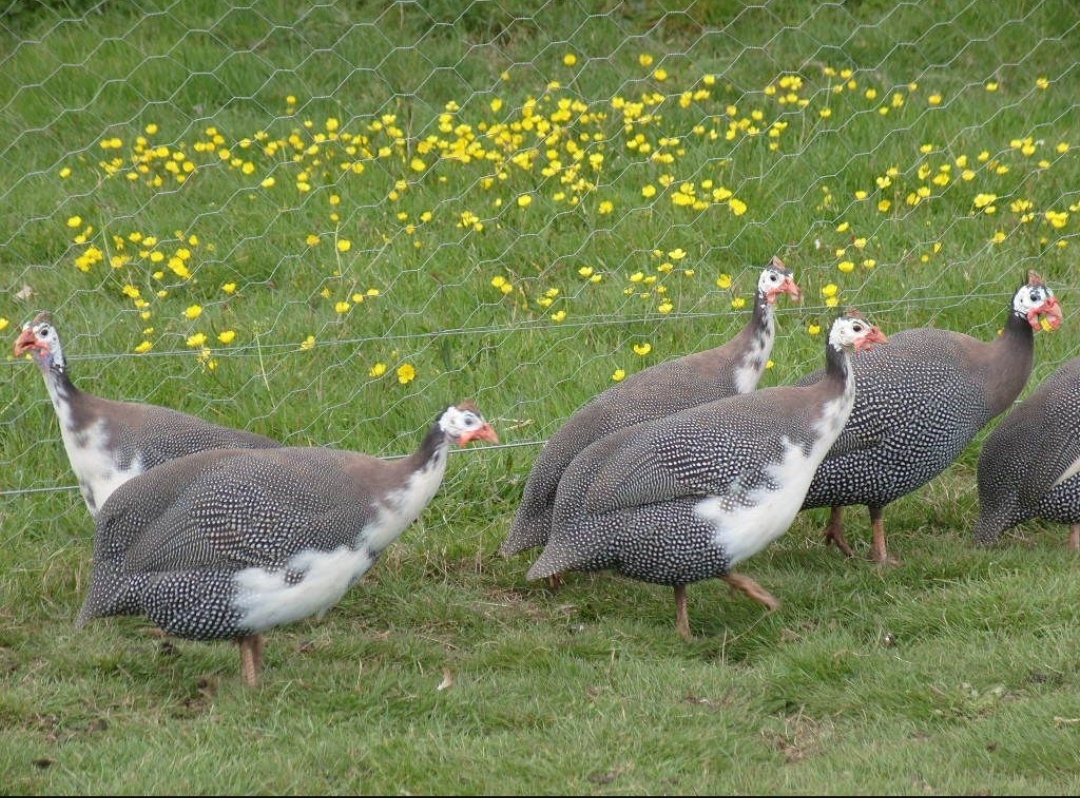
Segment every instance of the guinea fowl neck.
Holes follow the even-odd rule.
[[[834,381],[839,384],[846,384],[851,377],[850,354],[848,350],[829,342],[826,346],[826,356],[825,379]]]
[[[421,470],[425,464],[435,458],[440,450],[449,449],[445,433],[437,420],[430,428],[418,448],[411,453],[406,459],[408,470],[413,471]]]
[[[1009,407],[1024,388],[1033,368],[1034,358],[1034,331],[1026,318],[1011,311],[1002,333],[987,345],[983,371],[983,383],[986,387],[987,403],[991,412],[996,415]]]

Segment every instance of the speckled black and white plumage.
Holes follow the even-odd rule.
[[[443,481],[450,443],[464,445],[474,439],[498,440],[493,430],[471,403],[446,408],[414,454],[400,460],[383,460],[360,453],[319,447],[205,451],[164,463],[124,483],[102,507],[97,519],[91,585],[76,624],[80,627],[95,616],[146,615],[166,633],[195,640],[255,640],[267,629],[313,615],[322,617],[374,564],[382,552],[420,515]],[[252,684],[259,670],[257,655],[253,666],[245,661],[245,678]]]
[[[161,406],[105,399],[79,390],[70,379],[57,330],[48,313],[42,312],[23,328],[14,348],[17,358],[29,353],[40,368],[60,426],[63,443],[82,495],[91,515],[95,516],[113,491],[129,479],[164,462],[199,451],[220,448],[271,448],[281,446],[278,442],[262,435],[211,423],[197,417]]]
[[[1069,549],[1080,550],[1080,358],[1074,358],[1057,369],[1029,396],[1000,421],[987,438],[980,452],[977,470],[979,513],[974,530],[974,540],[981,545],[989,545],[998,541],[1002,533],[1026,521],[1037,518],[1070,525]]]
[[[1003,333],[989,343],[961,333],[931,328],[905,330],[890,335],[890,344],[854,361],[856,401],[844,431],[817,470],[802,508],[832,507],[832,517],[825,536],[850,557],[854,553],[843,534],[842,507],[859,503],[869,508],[873,531],[872,558],[879,563],[894,562],[887,550],[883,518],[884,506],[926,484],[947,468],[990,420],[1007,409],[1021,392],[1031,372],[1034,354],[1034,334],[1044,316],[1056,327],[1062,317],[1056,298],[1038,275],[1032,273],[1010,301]],[[811,384],[822,376],[820,370],[797,381],[798,386]]]
[[[573,414],[543,447],[527,479],[522,501],[499,553],[508,556],[545,544],[550,533],[552,509],[559,481],[566,467],[576,455],[593,442],[617,430],[733,394],[750,392],[756,388],[771,353],[775,338],[774,305],[779,294],[786,293],[799,300],[801,295],[790,269],[775,256],[760,274],[752,317],[739,334],[721,346],[662,363],[643,370],[599,394]]]
[[[643,581],[674,586],[676,592],[678,632],[689,638],[685,604],[685,585],[711,577],[721,577],[768,606],[776,606],[776,600],[747,577],[731,573],[734,566],[757,553],[786,531],[799,509],[815,469],[843,427],[855,397],[855,384],[849,367],[849,350],[886,341],[878,329],[854,312],[834,320],[826,346],[826,377],[807,387],[782,386],[726,397],[612,433],[589,446],[569,464],[559,485],[553,515],[552,532],[543,553],[527,574],[532,580],[569,570],[591,571],[609,569]]]

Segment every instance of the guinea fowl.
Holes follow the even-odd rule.
[[[1034,331],[1045,323],[1055,329],[1063,318],[1057,299],[1039,275],[1030,271],[1027,282],[1013,295],[1003,333],[989,343],[961,333],[930,328],[905,329],[890,336],[890,346],[855,361],[856,401],[846,427],[816,472],[802,509],[830,506],[832,515],[824,537],[849,557],[855,554],[843,534],[842,513],[845,505],[862,504],[869,508],[873,536],[872,559],[881,564],[897,562],[888,555],[883,517],[886,505],[924,485],[947,468],[990,420],[1007,409],[1022,391],[1033,367]],[[800,380],[797,385],[809,385],[822,376],[820,370]]]
[[[497,442],[497,434],[470,401],[445,409],[414,453],[400,460],[384,460],[360,453],[319,447],[204,451],[162,464],[121,485],[101,509],[96,524],[91,585],[75,626],[81,627],[92,618],[115,615],[146,615],[166,633],[193,640],[233,639],[239,643],[244,682],[256,686],[262,666],[263,631],[313,615],[321,618],[374,564],[380,555],[422,512],[443,481],[450,443],[463,446],[476,438]]]
[[[1037,518],[1070,525],[1069,549],[1080,552],[1080,401],[1080,358],[1074,358],[1060,367],[1026,399],[1008,414],[988,436],[980,452],[977,468],[979,511],[973,537],[980,546],[994,544],[1003,532],[1030,519]]]
[[[759,275],[755,304],[751,318],[738,335],[721,346],[658,364],[635,374],[596,396],[571,416],[543,447],[527,479],[522,499],[508,535],[500,549],[501,555],[510,556],[546,543],[550,532],[553,506],[559,481],[566,467],[576,455],[593,442],[614,431],[729,395],[747,393],[756,388],[771,353],[775,338],[774,306],[778,296],[784,293],[800,300],[801,294],[790,269],[776,256]]]
[[[60,425],[62,438],[69,461],[90,514],[94,517],[113,491],[130,478],[169,460],[206,449],[227,448],[268,448],[281,446],[278,442],[257,434],[214,424],[194,416],[156,405],[105,399],[79,390],[70,380],[59,336],[49,314],[42,312],[23,328],[14,346],[16,358],[29,353],[40,369]]]
[[[689,640],[686,585],[716,576],[772,609],[778,601],[750,578],[731,569],[763,549],[787,530],[799,509],[815,469],[841,431],[855,399],[855,384],[849,361],[850,352],[888,341],[878,328],[853,311],[834,320],[826,344],[826,375],[814,385],[772,387],[716,400],[610,434],[587,447],[566,469],[557,491],[551,536],[542,554],[526,574],[532,580],[569,570],[591,571],[610,569],[642,581],[674,586],[677,632]]]

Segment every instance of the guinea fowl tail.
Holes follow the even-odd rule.
[[[500,554],[505,557],[510,557],[523,551],[544,545],[548,541],[552,515],[550,506],[545,506],[538,511],[523,502],[520,506],[511,526],[509,534],[500,547]]]

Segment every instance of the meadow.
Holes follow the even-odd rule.
[[[498,556],[533,461],[547,437],[588,398],[643,367],[726,341],[744,325],[759,269],[776,254],[794,270],[805,299],[778,306],[778,340],[763,385],[788,383],[823,364],[823,332],[839,309],[855,305],[888,333],[928,324],[992,339],[1028,270],[1039,271],[1063,303],[1064,325],[1036,336],[1036,365],[1024,395],[1080,349],[1075,331],[1080,210],[1080,9],[1051,0],[915,3],[760,2],[457,2],[129,0],[42,2],[9,8],[0,26],[0,335],[10,345],[37,309],[53,311],[75,383],[89,393],[166,405],[298,445],[338,446],[392,458],[411,452],[444,405],[470,396],[497,428],[502,443],[454,453],[443,488],[419,520],[330,614],[269,632],[262,686],[243,688],[235,646],[157,638],[139,617],[71,627],[89,581],[93,526],[74,484],[40,374],[9,354],[0,364],[0,794],[1075,794],[1080,788],[1080,579],[1062,527],[1032,521],[989,550],[973,546],[976,455],[990,425],[945,474],[886,510],[893,568],[844,557],[821,539],[828,511],[804,511],[786,535],[742,568],[782,601],[771,614],[716,580],[689,587],[692,643],[675,635],[672,590],[605,574],[571,574],[558,592],[524,578],[535,554]],[[865,557],[870,537],[865,508],[850,509],[847,537]]]

